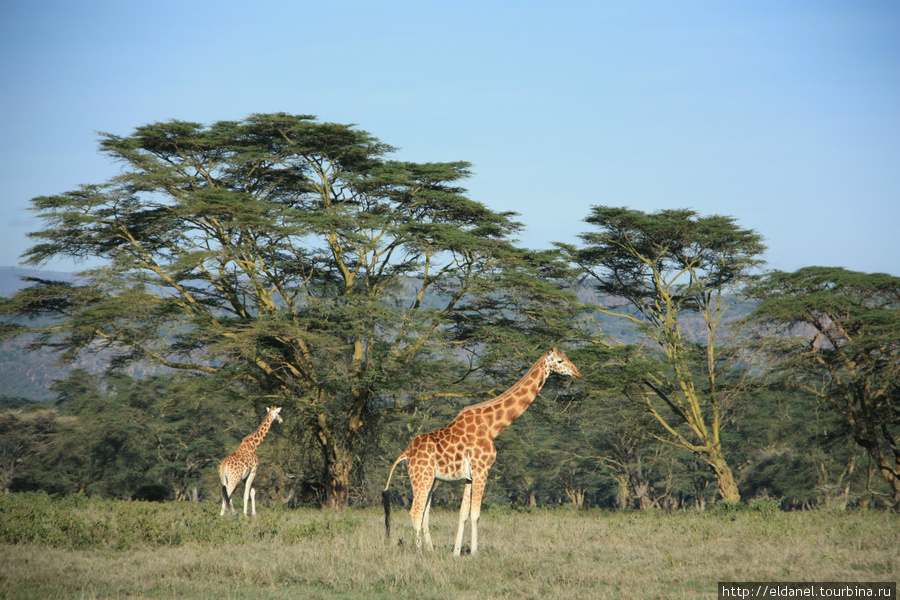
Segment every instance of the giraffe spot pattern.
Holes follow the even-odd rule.
[[[495,461],[497,451],[492,440],[528,407],[539,392],[548,374],[552,371],[580,378],[579,370],[555,349],[537,361],[520,381],[498,397],[481,404],[463,409],[447,427],[415,437],[393,466],[405,457],[413,487],[413,502],[410,512],[417,534],[417,545],[420,544],[420,533],[427,522],[429,492],[433,486],[435,477],[447,480],[469,479],[465,490],[471,489],[471,495],[464,494],[461,511],[471,510],[473,529],[472,553],[476,551],[474,532],[488,471]],[[453,553],[460,554],[461,527]],[[426,543],[431,544],[430,535],[424,527]],[[461,526],[466,519],[461,518]]]

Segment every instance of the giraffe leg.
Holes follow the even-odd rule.
[[[252,516],[256,516],[255,498],[256,492],[255,487],[251,487],[250,492],[250,496],[252,508],[251,512]]]
[[[227,490],[227,483],[223,479],[222,484],[222,507],[220,512],[220,516],[224,516],[227,508],[229,496]]]
[[[222,507],[220,512],[220,516],[224,516],[231,502],[231,495],[229,492],[226,484],[222,484]],[[231,506],[231,511],[234,511],[232,504]]]
[[[237,485],[237,481],[231,481],[228,485],[228,502],[230,510],[231,515],[233,516],[237,514],[236,510],[233,503],[234,499],[234,493],[236,489]]]
[[[233,493],[236,487],[236,482],[229,479],[228,474],[223,474],[221,478],[222,480],[222,508],[220,512],[220,516],[224,516],[227,509],[230,507],[230,511],[232,515],[236,513],[233,503]]]
[[[424,514],[424,499],[421,499],[414,494],[413,503],[410,510],[410,516],[416,535],[416,547],[421,550],[422,547],[421,532],[422,522]]]
[[[425,546],[428,550],[433,551],[434,547],[430,534],[429,520],[430,518],[430,511],[432,504],[434,488],[436,487],[437,482],[435,481],[428,493],[426,500],[422,522]]]
[[[224,516],[227,506],[228,499],[229,497],[227,489],[227,477],[225,469],[225,460],[219,466],[218,472],[220,477],[220,481],[222,486],[222,508],[219,516]]]
[[[252,484],[255,477],[256,472],[255,470],[251,470],[245,482],[244,493],[244,504],[243,508],[244,516],[247,516],[248,512],[248,506],[252,488]],[[254,503],[254,510],[253,514],[255,515],[255,500]]]
[[[472,481],[467,481],[463,492],[463,496],[460,510],[457,534],[453,552],[453,556],[460,556],[465,527],[466,522],[469,516],[471,505]]]
[[[220,516],[224,516],[228,505],[228,499],[226,486],[223,485],[222,488],[223,493],[222,502],[222,507],[220,512]]]
[[[421,476],[418,480],[414,480],[413,491],[413,502],[409,513],[416,533],[416,545],[420,550],[422,546],[422,539],[421,535],[426,511],[426,506],[429,501],[432,488],[434,484],[434,477]]]
[[[480,517],[480,511],[483,494],[486,482],[486,473],[482,475],[476,475],[472,485],[471,496],[471,508],[470,512],[471,518],[471,554],[475,554],[478,550],[478,525]]]

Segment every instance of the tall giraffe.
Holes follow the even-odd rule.
[[[225,458],[219,466],[219,474],[222,485],[222,508],[219,516],[224,516],[226,508],[230,506],[232,515],[236,512],[233,505],[232,494],[239,482],[245,479],[243,512],[247,517],[248,497],[252,502],[252,515],[256,516],[255,499],[255,490],[252,486],[259,463],[256,450],[265,438],[273,422],[283,423],[283,419],[280,414],[281,407],[272,406],[266,409],[267,413],[260,426],[252,433],[244,438],[236,452]]]
[[[423,531],[428,550],[434,550],[429,528],[429,515],[435,480],[448,481],[466,480],[460,511],[458,528],[453,554],[460,555],[466,521],[471,517],[471,554],[477,553],[478,541],[477,529],[483,493],[489,469],[495,461],[496,451],[493,440],[532,404],[551,372],[582,378],[579,370],[560,352],[555,348],[543,355],[515,385],[493,399],[464,408],[450,424],[441,429],[416,436],[402,454],[393,463],[383,495],[385,514],[386,536],[390,537],[390,519],[389,486],[395,467],[405,459],[413,489],[413,501],[410,514],[416,533],[416,545],[421,548]]]

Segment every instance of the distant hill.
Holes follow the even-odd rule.
[[[52,396],[48,389],[54,380],[64,377],[71,368],[61,369],[54,365],[53,355],[47,351],[32,352],[27,348],[28,340],[24,338],[0,342],[0,396],[24,398],[35,400],[49,400]],[[8,297],[28,285],[21,277],[33,277],[52,280],[71,281],[74,277],[72,273],[55,272],[24,268],[2,266],[0,270],[0,296]]]
[[[24,398],[34,400],[50,400],[54,395],[48,390],[55,380],[65,378],[72,369],[82,368],[94,373],[101,373],[108,365],[108,358],[103,355],[87,354],[74,364],[62,366],[55,365],[54,354],[46,350],[30,351],[27,346],[29,341],[25,335],[17,339],[0,342],[0,396]],[[29,277],[52,280],[72,281],[76,278],[74,273],[46,271],[16,267],[0,267],[0,296],[8,297],[28,284],[20,278]],[[604,331],[622,342],[632,343],[637,340],[636,331],[627,320],[596,313],[595,317],[602,325]],[[700,317],[686,314],[681,322],[682,330],[691,340],[701,343],[705,340],[705,325]],[[583,284],[578,291],[579,299],[583,302],[601,306],[610,306],[608,299],[600,297],[592,286]],[[134,364],[125,371],[134,377],[140,377],[163,373],[168,370],[151,364]],[[733,311],[725,321],[730,321],[745,315],[752,305],[745,305]]]
[[[0,341],[0,397],[15,398],[43,401],[54,399],[49,389],[55,380],[64,379],[73,369],[82,368],[94,373],[102,373],[108,367],[108,358],[102,354],[87,354],[74,363],[62,366],[56,365],[54,353],[47,350],[32,351],[28,348],[29,340],[28,336],[22,336],[12,340]],[[31,277],[49,280],[70,281],[75,279],[75,273],[47,271],[16,267],[0,267],[0,296],[8,297],[28,285],[21,277]],[[126,372],[135,377],[147,376],[160,373],[165,370],[153,365],[137,364],[127,368]]]
[[[73,273],[47,271],[25,268],[0,266],[0,296],[6,297],[10,296],[20,289],[29,285],[20,278],[24,277],[32,277],[52,280],[67,281],[71,281],[75,278]]]

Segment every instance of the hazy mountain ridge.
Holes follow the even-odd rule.
[[[85,369],[93,373],[103,373],[109,366],[109,356],[104,353],[83,353],[79,359],[70,364],[60,365],[56,363],[56,353],[48,349],[30,350],[28,346],[32,338],[26,334],[12,339],[0,341],[0,396],[15,397],[44,401],[53,399],[54,395],[49,388],[56,380],[63,379],[74,369]],[[30,284],[21,277],[30,277],[50,280],[75,281],[76,273],[52,271],[18,267],[0,267],[0,296],[8,297]],[[147,376],[163,372],[163,368],[140,363],[129,366],[125,372],[135,377]]]
[[[8,297],[29,284],[21,279],[24,277],[31,277],[52,280],[67,281],[71,281],[75,279],[75,274],[67,272],[47,271],[37,269],[18,267],[0,266],[0,296]]]
[[[55,380],[64,378],[74,369],[82,368],[94,373],[102,373],[108,366],[108,355],[84,353],[75,363],[60,366],[55,361],[55,353],[45,349],[34,351],[28,349],[29,336],[22,336],[11,340],[0,341],[0,396],[28,398],[34,400],[50,400],[55,396],[49,389]],[[51,280],[74,281],[77,274],[18,267],[0,267],[0,296],[8,297],[29,284],[21,277],[31,277]],[[602,325],[605,332],[623,342],[630,343],[636,340],[634,328],[624,319],[595,313],[595,317]],[[706,329],[702,319],[694,315],[685,315],[680,320],[682,332],[690,339],[697,342],[705,341]],[[598,294],[592,285],[581,285],[577,293],[580,301],[598,306],[610,307],[612,303]],[[148,364],[139,363],[131,366],[125,371],[136,378],[166,372],[163,368]],[[728,320],[745,315],[749,307],[741,307]]]

